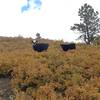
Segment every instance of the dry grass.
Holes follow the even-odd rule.
[[[77,49],[66,52],[62,51],[59,44],[62,42],[58,41],[47,41],[50,45],[47,51],[48,52],[43,52],[39,53],[32,50],[32,46],[31,39],[15,38],[2,38],[1,36],[0,41],[0,75],[8,75],[8,74],[12,69],[13,73],[12,84],[13,88],[16,93],[16,100],[100,100],[100,47],[98,46],[89,46],[81,44],[77,44]]]

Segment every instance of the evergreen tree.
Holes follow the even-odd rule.
[[[78,39],[83,39],[86,44],[90,44],[94,41],[97,36],[97,35],[100,31],[100,18],[98,18],[98,13],[99,15],[98,11],[94,11],[94,10],[90,4],[89,6],[86,2],[83,6],[82,5],[78,12],[78,14],[80,17],[80,23],[78,24],[74,24],[74,26],[71,26],[71,30],[75,30],[79,31],[81,35],[80,35]]]

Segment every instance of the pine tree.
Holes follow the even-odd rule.
[[[90,4],[89,6],[86,2],[83,6],[82,5],[78,12],[78,16],[80,16],[80,23],[78,24],[74,24],[74,26],[71,26],[71,30],[75,30],[79,31],[81,35],[80,35],[78,39],[83,39],[83,40],[86,44],[90,44],[94,41],[97,36],[97,35],[100,31],[100,18],[98,18],[98,13],[99,15],[98,11],[94,11],[94,10]]]

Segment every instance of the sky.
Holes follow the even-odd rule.
[[[51,39],[58,40],[62,40],[72,42],[76,41],[76,40],[79,35],[75,32],[71,30],[70,31],[70,27],[74,25],[74,23],[79,23],[80,19],[78,15],[78,10],[84,3],[88,3],[89,4],[96,10],[100,12],[100,1],[98,0],[0,0],[0,36],[13,36],[11,37],[17,36],[30,37],[35,38],[36,33],[40,33],[41,37]]]

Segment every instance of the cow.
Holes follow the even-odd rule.
[[[37,44],[39,42],[35,39],[32,40],[33,45]]]
[[[76,47],[75,43],[69,43],[67,44],[61,44],[62,49],[65,51],[72,50],[72,49],[76,49]]]
[[[39,52],[46,51],[48,49],[49,45],[48,43],[35,43],[37,44],[33,44],[33,48],[34,50]]]

